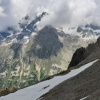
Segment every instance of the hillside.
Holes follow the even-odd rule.
[[[84,62],[92,61],[92,60],[99,59],[100,57],[99,51],[100,51],[100,37],[98,38],[96,43],[89,44],[87,48],[83,48],[83,47],[76,50],[76,52],[74,53],[71,61],[69,65],[69,67],[74,67],[74,66],[78,65],[78,64],[81,65],[81,64],[84,64]],[[80,64],[79,63],[80,63]]]
[[[99,60],[87,69],[81,73],[74,77],[70,79],[63,82],[57,86],[55,87],[46,94],[43,96],[42,100],[48,100],[46,99],[53,100],[67,100],[65,99],[72,100],[78,100],[82,98],[84,98],[84,100],[99,100],[100,98],[100,80],[99,82],[100,78],[99,76],[100,72],[99,74],[100,68],[100,60]],[[100,48],[100,38],[98,38],[96,43],[90,44],[86,49],[84,48],[77,49],[72,58],[72,60],[69,66],[70,69],[78,68],[79,67],[94,60],[99,59],[100,59],[100,52],[99,54]]]
[[[3,100],[7,100],[5,99],[10,100],[14,100],[12,99],[17,100],[32,100],[30,99],[38,100],[42,100],[40,99],[39,98],[39,97],[46,93],[53,88],[54,88],[52,92],[51,91],[49,95],[50,95],[49,99],[48,97],[44,100],[49,100],[47,99],[54,100],[62,100],[62,98],[63,94],[61,97],[61,94],[62,92],[62,94],[65,93],[64,90],[61,92],[61,90],[63,89],[58,90],[59,89],[59,87],[56,92],[55,90],[55,88],[54,87],[63,82],[67,80],[69,81],[71,77],[77,76],[78,74],[83,72],[85,69],[90,68],[90,66],[96,62],[97,61],[99,60],[96,60],[94,61],[84,65],[77,69],[75,69],[69,72],[68,74],[56,76],[51,79],[44,81],[32,86],[25,88],[20,90],[15,93],[7,95],[8,96],[2,97],[0,99]],[[60,94],[58,94],[58,96],[57,95],[57,94],[53,94],[54,93],[57,92],[60,93]],[[59,98],[57,98],[56,99],[56,95],[58,97],[59,96]]]
[[[100,90],[99,92],[100,88],[100,80],[99,82],[100,78],[100,72],[99,74],[100,69],[99,64],[100,66],[100,61],[98,61],[95,63],[87,69],[81,73],[70,79],[63,82],[62,83],[55,87],[46,94],[41,97],[44,97],[40,100],[80,100],[85,97],[87,97],[87,98],[83,100],[99,100],[100,98]]]

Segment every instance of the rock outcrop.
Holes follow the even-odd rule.
[[[91,59],[91,60],[100,58],[99,49],[100,51],[100,37],[98,38],[96,43],[89,44],[87,48],[83,48],[83,47],[76,50],[76,51],[73,55],[72,59],[69,65],[69,69],[71,67],[73,67],[77,65],[81,62],[87,58],[87,59]]]

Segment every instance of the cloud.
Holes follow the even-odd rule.
[[[7,14],[3,13],[4,9],[1,7],[0,8],[0,17],[5,17],[6,15]]]
[[[16,27],[17,29],[18,25],[18,21],[26,15],[27,13],[28,8],[32,0],[0,0],[0,16],[1,14],[0,18],[0,22],[1,26],[0,24],[0,30],[4,30],[6,28],[10,26]]]
[[[38,10],[38,13],[41,13],[42,11],[46,11],[50,14],[44,18],[43,19],[41,22],[41,26],[50,25],[56,26],[59,27],[70,27],[88,24],[92,23],[96,24],[100,24],[100,15],[99,11],[100,7],[100,0],[0,0],[0,23],[1,25],[0,30],[4,29],[9,26],[13,26],[17,25],[18,21],[22,18],[27,14],[31,15],[33,19],[35,14]]]
[[[50,7],[48,7],[50,15],[49,17],[48,15],[45,22],[45,18],[44,21],[43,20],[42,25],[43,23],[47,24],[51,24],[55,26],[59,26],[66,27],[76,26],[86,24],[93,23],[95,18],[95,23],[99,22],[98,21],[97,17],[97,13],[99,13],[98,9],[97,11],[98,4],[94,1],[96,0],[56,0],[58,1],[52,0],[52,5],[53,3],[52,7],[50,4]],[[100,19],[99,17],[100,17],[98,14],[98,18]]]

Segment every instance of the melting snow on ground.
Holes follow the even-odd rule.
[[[79,100],[84,100],[89,97],[85,97]]]
[[[44,94],[48,92],[49,92],[50,88],[51,89],[62,82],[74,76],[75,76],[86,69],[87,68],[91,66],[91,65],[97,61],[97,60],[94,61],[89,63],[77,69],[72,70],[72,71],[65,75],[61,76],[56,76],[53,78],[49,80],[41,82],[35,85],[28,87],[24,89],[22,89],[18,91],[15,93],[10,94],[6,96],[0,98],[0,100],[40,100],[38,98],[42,96]]]

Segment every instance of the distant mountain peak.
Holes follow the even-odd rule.
[[[31,50],[29,51],[29,55],[33,55],[32,54],[36,56],[38,56],[38,58],[40,58],[45,59],[43,58],[48,58],[53,55],[56,56],[57,56],[57,54],[62,47],[63,47],[63,43],[60,42],[57,34],[57,30],[51,26],[45,26],[42,30],[41,29],[35,37],[35,39],[33,45],[31,46]]]

